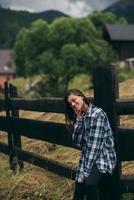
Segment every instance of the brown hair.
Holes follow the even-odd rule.
[[[76,89],[72,89],[68,90],[63,99],[63,100],[65,107],[65,118],[66,124],[69,129],[71,128],[72,130],[72,127],[76,120],[76,116],[74,111],[68,102],[68,97],[72,94],[76,95],[77,96],[82,96],[85,103],[89,105],[89,100],[87,98],[80,90]]]

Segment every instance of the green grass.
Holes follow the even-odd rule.
[[[29,78],[27,77],[28,78],[20,77],[16,78],[10,81],[11,83],[12,84],[17,87],[18,91],[18,95],[20,96],[24,96],[24,93],[26,98],[29,97],[33,97],[37,95],[34,94],[33,96],[33,92],[31,95],[31,92],[28,92],[28,94],[25,94],[25,92],[29,86],[30,85],[35,81],[37,80],[41,80],[41,76],[38,75],[34,76],[33,76]]]
[[[42,77],[40,75],[34,76],[30,78],[26,78],[20,77],[15,79],[11,81],[12,84],[16,86],[18,90],[18,94],[20,97],[31,98],[40,98],[40,95],[37,90],[36,92],[37,87],[36,89],[35,87],[35,90],[33,90],[27,93],[25,93],[27,87],[36,80],[42,80]],[[72,88],[76,88],[82,90],[84,92],[90,91],[89,90],[91,87],[92,89],[92,83],[90,75],[84,74],[80,74],[76,75],[72,80],[70,80],[68,89]]]
[[[69,89],[72,88],[74,88],[82,90],[84,92],[85,92],[91,88],[92,88],[91,76],[86,74],[80,74],[76,75],[70,82],[69,85]]]
[[[128,79],[134,79],[134,70],[130,70],[129,68],[125,67],[126,68],[118,69],[117,72],[117,77],[119,82],[122,82]]]
[[[122,200],[134,200],[134,194],[132,193],[125,193],[124,195],[123,193],[123,197]]]
[[[11,83],[17,87],[19,96],[21,96],[27,98],[39,98],[43,95],[39,93],[41,92],[39,91],[44,91],[41,88],[39,89],[40,86],[33,88],[35,89],[26,93],[25,92],[26,88],[32,83],[36,80],[44,80],[44,79],[41,75],[37,75],[30,78],[17,78],[11,81]],[[70,80],[68,87],[68,89],[74,88],[82,90],[83,92],[87,92],[91,90],[93,87],[92,79],[90,75],[91,74],[82,74],[84,73],[76,75],[73,79]],[[118,82],[122,82],[128,79],[133,79],[134,77],[134,70],[131,70],[127,67],[122,68],[118,67],[116,67],[117,76],[118,80]],[[45,84],[44,87],[42,88],[45,88]]]
[[[30,169],[27,165],[22,173],[18,174],[15,174],[10,170],[7,156],[0,155],[1,160],[0,165],[0,186],[1,184],[0,191],[0,199],[3,200],[38,200],[45,200],[46,192],[47,194],[44,184],[36,184],[33,182],[31,186],[30,180],[29,182],[25,180],[28,178],[28,174],[30,171]]]

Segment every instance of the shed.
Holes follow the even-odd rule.
[[[15,78],[16,74],[15,66],[13,61],[11,57],[11,50],[7,49],[3,50],[0,50],[0,92],[3,92],[4,84],[5,81],[8,81]]]
[[[112,45],[113,49],[115,49],[118,55],[120,60],[125,60],[129,58],[134,58],[134,25],[130,24],[125,25],[109,24],[105,24],[104,28],[103,37],[106,40]]]

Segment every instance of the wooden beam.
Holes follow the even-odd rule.
[[[71,136],[66,127],[65,124],[60,123],[50,122],[35,120],[26,119],[18,118],[11,118],[12,122],[11,122],[13,130],[14,133],[25,136],[31,138],[46,141],[54,143],[65,146],[72,146],[71,137]]]
[[[12,98],[10,99],[10,103],[11,109],[16,109],[32,111],[45,112],[62,113],[64,114],[65,112],[64,104],[63,102],[63,98],[57,98],[51,97],[53,98],[49,98],[35,99],[29,100],[16,98]],[[89,98],[90,101],[93,102],[93,98]]]
[[[119,148],[119,157],[120,161],[129,161],[134,160],[134,128],[128,128],[118,127],[117,132],[119,139],[118,138]]]
[[[11,104],[11,108],[16,109],[27,110],[31,111],[48,112],[63,113],[65,112],[64,107],[63,101],[62,98],[47,98],[27,100],[23,99],[13,98],[10,101]]]
[[[6,103],[4,99],[1,99],[0,102],[0,111],[5,111],[6,109]]]
[[[116,107],[118,116],[119,115],[123,115],[134,114],[134,99],[127,100],[123,99],[117,99],[116,102]]]
[[[60,163],[53,160],[48,159],[33,153],[30,153],[24,150],[19,150],[21,149],[17,148],[16,149],[18,156],[19,159],[30,163],[40,167],[46,169],[59,175],[67,178],[74,179],[75,177],[75,170],[70,167]]]
[[[7,144],[5,143],[0,142],[0,152],[5,154],[8,155],[9,153],[9,149]]]
[[[121,181],[121,193],[134,193],[134,175],[121,175],[120,179]]]

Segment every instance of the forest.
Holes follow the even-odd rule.
[[[58,11],[52,11],[52,10],[39,13],[31,13],[27,11],[17,11],[3,8],[0,6],[0,27],[1,32],[0,37],[0,48],[12,48],[16,38],[16,36],[21,28],[24,27],[29,27],[31,23],[35,20],[40,19],[38,18],[43,19],[50,23],[51,22],[56,18],[63,16],[67,16],[66,15]]]

